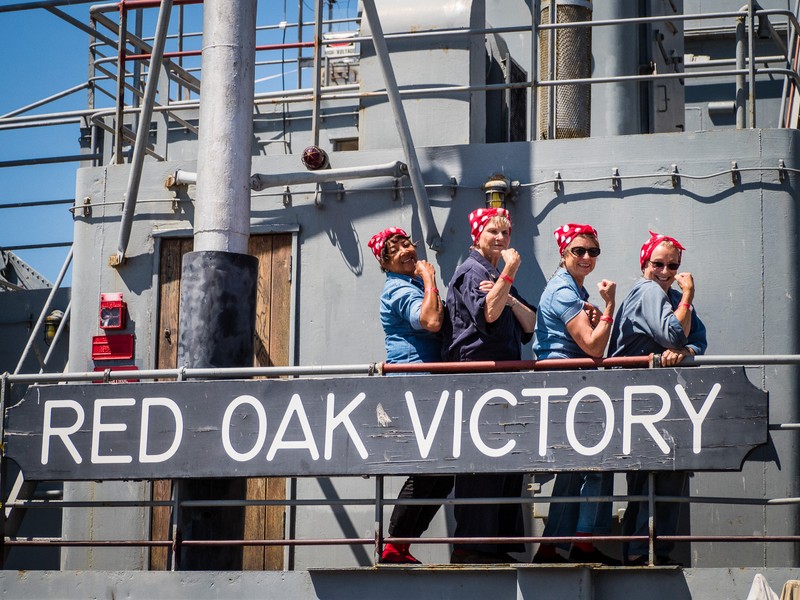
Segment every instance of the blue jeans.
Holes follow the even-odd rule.
[[[612,502],[559,503],[551,501],[546,525],[543,533],[544,537],[562,537],[573,536],[577,533],[605,534],[610,532],[612,516]],[[553,488],[552,497],[574,496],[589,497],[613,495],[613,473],[586,472],[557,474]],[[570,543],[558,543],[558,547],[569,551]]]

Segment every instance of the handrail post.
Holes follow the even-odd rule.
[[[384,475],[376,475],[375,504],[375,532],[374,561],[376,564],[380,562],[383,548],[383,508],[384,486]]]
[[[744,129],[746,126],[745,99],[745,76],[742,72],[745,68],[745,54],[746,50],[744,38],[745,32],[744,16],[738,16],[736,22],[736,31],[735,35],[736,43],[735,54],[736,58],[735,95],[736,119],[736,129]]]
[[[648,564],[652,566],[655,564],[655,494],[655,475],[652,471],[648,473],[648,508],[649,512],[648,523]]]
[[[119,26],[117,44],[117,69],[116,94],[114,146],[114,164],[123,164],[122,149],[123,144],[124,114],[125,70],[127,35],[127,10],[123,0],[119,6]]]
[[[749,104],[749,114],[750,128],[756,128],[755,91],[755,41],[754,43],[755,34],[754,29],[755,21],[754,0],[748,0],[748,72]]]
[[[5,456],[5,439],[4,435],[6,416],[5,409],[10,393],[9,372],[4,372],[0,378],[0,490],[4,490],[7,477],[7,462]],[[6,498],[4,492],[0,500],[0,568],[5,568],[5,562],[7,549],[5,544],[6,528]]]

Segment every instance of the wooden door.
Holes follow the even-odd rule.
[[[292,234],[272,234],[268,235],[250,235],[249,253],[259,259],[256,310],[256,327],[254,345],[254,366],[283,366],[289,363]],[[182,255],[192,250],[192,239],[162,239],[159,272],[159,331],[156,368],[176,368],[177,352],[179,313],[179,295]],[[245,511],[245,539],[282,539],[284,535],[284,506],[248,506]],[[283,546],[254,546],[244,548],[243,564],[244,570],[283,570]],[[286,478],[250,478],[247,482],[247,499],[260,500],[284,500],[286,496]],[[152,510],[151,540],[169,540],[171,508],[158,506]],[[151,570],[163,570],[167,568],[168,548],[151,549]],[[160,480],[153,483],[153,500],[171,499],[172,481]]]

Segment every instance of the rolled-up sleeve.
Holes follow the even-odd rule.
[[[668,298],[656,284],[644,288],[639,305],[633,310],[632,321],[642,327],[644,333],[649,336],[659,345],[665,348],[679,348],[687,345],[688,340],[679,321],[675,316]]]

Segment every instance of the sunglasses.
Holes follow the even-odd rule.
[[[659,261],[648,261],[653,267],[657,269],[661,269],[665,267],[672,271],[676,271],[680,268],[680,263],[666,263]]]
[[[582,247],[571,247],[570,250],[571,254],[576,257],[581,258],[586,254],[593,258],[595,258],[600,255],[601,249],[597,247],[588,248]]]

